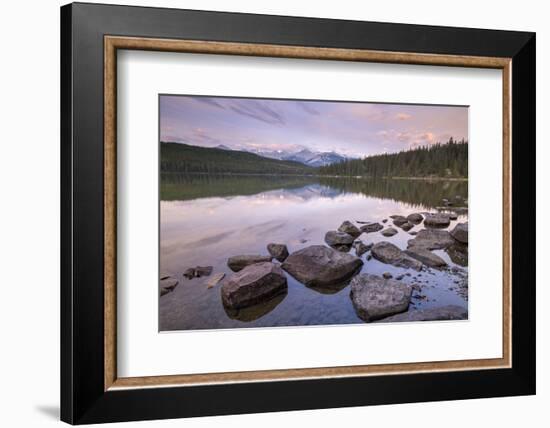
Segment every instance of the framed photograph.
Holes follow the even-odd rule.
[[[61,420],[75,424],[535,394],[535,33],[75,3],[61,8],[61,153],[62,159]]]

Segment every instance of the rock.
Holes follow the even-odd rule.
[[[427,249],[427,250],[444,249],[451,245],[455,242],[454,240],[448,231],[436,229],[423,229],[418,233],[414,239],[408,241],[408,248],[415,247],[419,247]]]
[[[271,256],[276,259],[280,262],[282,262],[288,257],[289,253],[286,245],[282,244],[270,243],[267,245],[267,249]]]
[[[466,244],[468,244],[468,224],[467,222],[465,223],[460,223],[456,225],[454,229],[450,232],[452,237],[461,243]]]
[[[347,245],[351,246],[353,243],[355,238],[347,233],[338,231],[328,231],[325,235],[325,241],[328,245],[332,246]]]
[[[407,222],[400,226],[402,230],[407,231],[408,231],[414,227],[415,226],[411,223]]]
[[[236,309],[229,308],[224,305],[222,305],[229,318],[244,322],[250,322],[259,319],[275,309],[285,298],[287,294],[287,290],[282,292],[273,297],[254,305]]]
[[[168,277],[161,280],[160,281],[160,295],[162,296],[169,293],[173,291],[178,284],[178,282],[175,278]]]
[[[383,236],[388,237],[394,236],[394,235],[398,233],[399,232],[395,229],[391,227],[387,227],[389,228],[384,229],[381,233]]]
[[[400,282],[390,279],[384,279],[378,276],[370,274],[362,274],[355,277],[351,282],[351,289],[350,296],[355,310],[358,316],[365,321],[368,322],[399,313],[407,310],[409,305],[412,291],[410,286]]]
[[[339,252],[327,247],[319,245],[313,245],[297,251],[291,254],[282,265],[282,268],[299,281],[308,286],[323,286],[342,282],[354,276],[363,264],[361,259],[352,255]]]
[[[398,280],[402,280],[404,277],[404,275],[399,275],[394,279]]]
[[[392,216],[393,220],[393,224],[399,227],[400,226],[408,222],[407,218],[403,216],[399,215],[394,215],[396,216]]]
[[[272,258],[271,256],[253,255],[236,255],[238,256],[233,256],[228,259],[227,264],[232,271],[237,272],[241,270],[250,265],[258,263],[267,262],[271,262]]]
[[[208,288],[209,289],[214,287],[215,286],[225,277],[225,273],[218,273],[214,275],[206,282],[207,289]]]
[[[460,266],[464,267],[468,267],[468,247],[466,244],[462,244],[458,242],[456,242],[446,248],[445,247],[445,251],[448,255],[452,262]]]
[[[195,269],[193,268],[188,268],[183,274],[183,276],[187,278],[187,279],[191,279],[195,277]]]
[[[413,236],[416,236],[418,233],[418,231],[410,231],[409,234]]]
[[[437,213],[433,214],[428,214],[425,219],[424,221],[424,225],[429,227],[442,228],[448,227],[450,223],[450,219],[448,214],[444,213]]]
[[[465,320],[468,316],[468,312],[466,308],[454,305],[448,305],[442,307],[408,311],[382,319],[381,322],[401,322],[424,321],[451,320]]]
[[[387,223],[388,219],[384,219],[383,218],[382,223]]]
[[[365,225],[360,228],[360,231],[364,233],[371,233],[376,232],[384,228],[383,227],[380,223],[373,222],[375,223],[369,223]]]
[[[368,254],[366,258],[368,262],[369,261],[372,259],[372,255],[369,254],[369,256]]]
[[[335,245],[331,247],[340,252],[342,252],[346,253],[350,251],[352,246],[350,245]]]
[[[196,268],[195,266],[195,271],[194,273],[195,277],[208,276],[212,273],[213,267],[211,266],[204,266],[206,267],[201,266],[197,266]]]
[[[348,234],[354,237],[354,238],[358,237],[361,233],[361,231],[354,225],[349,221],[345,220],[342,224],[338,229],[339,232],[343,232]]]
[[[382,276],[384,277],[382,278],[389,279],[393,278],[393,275],[392,274],[388,272],[384,272]]]
[[[369,244],[365,244],[361,241],[356,241],[354,244],[357,256],[360,257],[371,249],[373,245],[372,243]]]
[[[161,273],[160,276],[160,280],[164,280],[172,277],[170,276],[172,275],[165,273]]]
[[[448,213],[448,216],[450,220],[457,220],[458,216],[457,213],[453,212],[449,212],[451,213]]]
[[[266,301],[275,296],[287,290],[287,279],[282,269],[276,264],[269,262],[261,262],[247,266],[224,281],[221,290],[222,301],[225,307],[232,309],[239,309]]]
[[[424,248],[420,247],[415,247],[413,246],[405,251],[406,254],[421,262],[426,265],[430,267],[434,267],[438,268],[446,266],[447,264],[442,258],[428,250]]]
[[[423,216],[421,214],[417,213],[413,213],[411,214],[410,214],[406,217],[407,221],[413,224],[420,224],[422,221],[423,220]]]
[[[401,250],[396,246],[390,242],[382,241],[374,245],[371,251],[374,258],[384,263],[391,264],[398,267],[411,268],[418,271],[422,268],[422,263],[415,259],[414,259]]]

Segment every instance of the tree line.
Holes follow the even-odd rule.
[[[437,143],[395,153],[369,156],[362,159],[351,159],[338,163],[319,168],[319,175],[346,176],[360,176],[373,178],[406,177],[433,177],[464,178],[468,177],[468,142],[464,140],[456,141],[451,137],[447,143]]]

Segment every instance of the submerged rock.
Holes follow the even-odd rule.
[[[183,276],[187,278],[187,279],[191,279],[195,277],[195,269],[193,268],[188,268],[183,274]]]
[[[222,302],[227,308],[234,309],[239,309],[266,301],[278,294],[285,292],[287,289],[287,279],[282,269],[276,264],[269,262],[261,262],[247,266],[224,281],[221,290]]]
[[[376,232],[384,228],[383,227],[380,223],[379,223],[375,222],[373,223],[369,223],[365,225],[360,228],[360,231],[364,233],[371,233]]]
[[[272,311],[284,300],[287,295],[287,291],[286,289],[273,297],[254,305],[236,309],[230,308],[224,305],[223,307],[228,317],[243,322],[250,322],[258,319],[266,315]]]
[[[374,245],[371,251],[374,258],[384,263],[391,264],[398,267],[411,268],[418,271],[422,268],[422,263],[408,255],[390,242],[382,241]]]
[[[381,233],[383,236],[388,237],[394,236],[394,235],[398,233],[399,232],[395,229],[391,227],[387,227],[389,228],[384,229]]]
[[[282,262],[288,257],[289,253],[286,245],[282,244],[270,243],[267,245],[267,249],[271,256],[276,259],[280,262]]]
[[[460,223],[456,225],[454,229],[450,232],[452,237],[461,243],[466,244],[468,244],[468,224],[467,222],[465,223]]]
[[[206,282],[206,285],[208,289],[212,288],[216,285],[225,277],[225,273],[218,273],[214,275]]]
[[[423,224],[429,227],[442,228],[448,227],[450,223],[450,219],[448,214],[444,213],[436,213],[434,214],[428,214],[425,219]]]
[[[407,221],[413,224],[420,224],[423,220],[423,216],[419,213],[412,213],[407,216]]]
[[[165,276],[160,281],[160,295],[163,296],[173,291],[178,284],[178,281],[174,278],[173,278]]]
[[[351,235],[344,232],[336,231],[328,231],[325,235],[325,241],[328,245],[333,246],[338,246],[342,245],[351,246],[353,243],[355,238]]]
[[[406,254],[421,262],[426,265],[430,267],[434,267],[438,268],[446,266],[447,264],[441,257],[424,248],[420,247],[415,247],[413,246],[405,251]]]
[[[338,229],[339,232],[343,232],[352,236],[355,238],[359,236],[362,232],[358,228],[349,221],[345,220],[342,224]]]
[[[401,215],[396,215],[392,216],[393,220],[393,224],[399,227],[408,222],[407,218]]]
[[[379,322],[401,322],[424,321],[451,320],[464,320],[468,318],[468,312],[466,308],[454,305],[449,305],[441,307],[418,310],[413,310],[402,313],[384,318]]]
[[[448,255],[453,263],[463,267],[468,267],[468,247],[466,244],[462,244],[458,242],[456,242],[446,248],[445,247],[445,251]]]
[[[241,270],[250,265],[258,263],[267,262],[271,262],[272,258],[271,256],[253,255],[236,255],[238,256],[233,256],[228,259],[227,264],[232,271],[237,272]]]
[[[409,285],[390,279],[384,279],[378,276],[370,274],[362,274],[355,277],[351,282],[351,288],[350,295],[355,311],[360,318],[368,322],[402,312],[407,310],[410,302],[412,290]]]
[[[407,222],[400,226],[402,230],[407,231],[408,231],[414,227],[415,226],[411,223]]]
[[[424,248],[428,250],[444,249],[450,246],[455,242],[451,235],[448,231],[444,230],[434,229],[423,229],[418,233],[414,239],[408,241],[408,248],[417,247]]]
[[[320,245],[313,245],[297,251],[291,254],[282,265],[282,268],[299,281],[308,286],[323,286],[342,282],[352,277],[359,269],[363,264],[361,259],[350,254],[342,253],[330,248]]]

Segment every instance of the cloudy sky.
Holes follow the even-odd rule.
[[[432,106],[416,105],[284,100],[162,95],[160,99],[160,141],[172,141],[207,147],[214,147],[221,144],[234,149],[293,150],[307,148],[313,151],[333,151],[350,156],[360,157],[385,152],[394,152],[422,145],[445,142],[451,137],[459,140],[468,137],[468,107]]]

